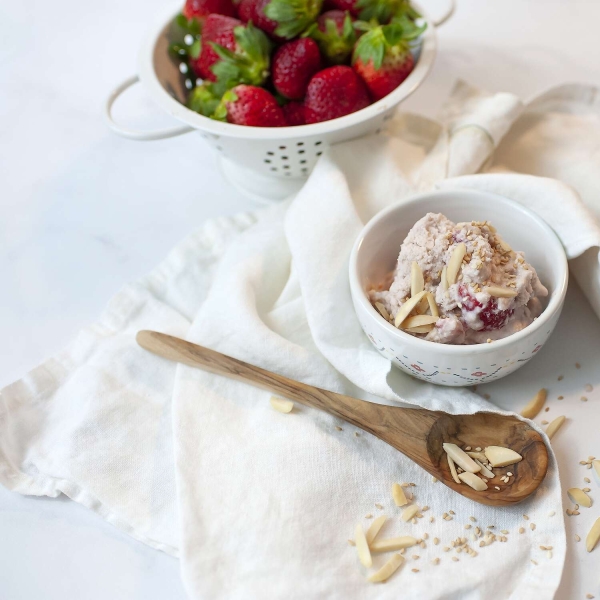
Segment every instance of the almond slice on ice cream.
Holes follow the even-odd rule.
[[[375,306],[378,311],[381,315],[382,317],[388,321],[390,320],[390,316],[387,310],[383,304],[379,302],[375,302]]]
[[[293,401],[276,397],[277,396],[271,396],[270,403],[273,409],[279,412],[284,413],[289,413],[293,410],[294,405]]]
[[[520,414],[525,418],[532,419],[536,417],[539,413],[543,407],[546,401],[547,397],[547,390],[542,387],[535,395],[532,399],[522,410]]]
[[[476,473],[480,471],[481,467],[475,463],[473,459],[469,456],[460,448],[456,444],[448,443],[444,443],[443,446],[444,451],[448,454],[457,465],[467,472]]]
[[[405,561],[404,557],[399,554],[394,554],[379,570],[368,577],[368,581],[375,583],[381,582],[385,582],[388,578],[392,576]]]
[[[395,320],[395,326],[399,327],[425,295],[425,291],[421,291],[420,293],[406,301],[401,307],[396,315]]]
[[[489,488],[487,485],[481,478],[474,474],[470,472],[465,472],[458,474],[459,479],[477,491],[483,491]]]
[[[579,488],[570,488],[567,492],[568,496],[574,503],[584,507],[589,508],[592,506],[592,500],[584,491]]]
[[[362,565],[368,568],[372,566],[372,559],[366,537],[362,527],[360,524],[357,524],[355,532],[355,543],[359,558]]]
[[[586,548],[588,552],[591,552],[595,547],[600,539],[600,516],[594,523],[588,534],[586,538]]]
[[[437,305],[435,301],[435,298],[432,292],[427,292],[426,296],[429,306],[430,311],[432,316],[439,317],[439,310]]]
[[[438,320],[438,316],[426,315],[416,315],[406,318],[402,324],[401,328],[405,329],[423,326],[432,325]]]
[[[519,462],[522,460],[522,456],[516,452],[508,448],[497,446],[490,446],[485,448],[484,452],[489,463],[494,467],[502,467],[511,465]]]
[[[424,287],[424,279],[422,271],[419,265],[416,261],[413,261],[411,265],[411,298],[423,291]]]
[[[454,249],[447,266],[446,276],[448,285],[453,285],[456,281],[461,268],[463,259],[466,253],[466,247],[465,243],[459,243]]]
[[[397,507],[405,506],[408,502],[404,490],[400,484],[394,483],[392,486],[392,495],[395,503]]]
[[[372,522],[367,531],[365,535],[367,543],[370,546],[378,534],[388,517],[381,515],[383,516],[378,517]]]
[[[448,267],[444,266],[441,273],[440,280],[440,285],[443,291],[446,291],[448,288],[447,272],[447,268]]]
[[[483,291],[491,296],[499,298],[512,298],[517,296],[518,292],[514,289],[497,286],[487,286],[483,288]]]
[[[370,544],[370,549],[372,553],[379,553],[399,550],[405,548],[411,547],[417,544],[417,539],[411,536],[401,536],[401,537],[378,540]]]
[[[547,437],[548,436],[550,440],[560,428],[566,420],[566,416],[559,416],[552,421],[548,426],[546,430]]]
[[[420,326],[403,329],[405,331],[409,333],[425,334],[430,332],[434,329],[434,325],[423,325],[425,326]]]

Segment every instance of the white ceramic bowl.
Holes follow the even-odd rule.
[[[349,272],[351,292],[356,313],[364,331],[378,351],[401,369],[413,376],[432,383],[449,386],[468,386],[495,380],[508,375],[534,358],[554,329],[563,307],[568,281],[567,261],[562,245],[553,230],[539,217],[521,205],[503,197],[480,191],[452,190],[432,192],[414,196],[377,214],[365,227],[356,241],[351,255]],[[536,269],[541,281],[550,290],[546,308],[540,317],[522,331],[490,344],[455,346],[426,341],[401,331],[383,319],[370,303],[366,292],[382,281],[394,269],[401,245],[411,227],[428,212],[442,213],[455,222],[488,220],[496,227],[501,235],[513,248],[525,252],[526,260]]]
[[[398,105],[422,83],[432,66],[436,51],[435,26],[444,22],[452,13],[454,2],[450,2],[447,12],[436,21],[424,17],[428,26],[421,38],[416,52],[416,66],[406,80],[386,97],[361,110],[343,117],[321,123],[292,127],[268,128],[242,126],[213,120],[188,109],[185,105],[186,93],[178,67],[168,54],[169,32],[174,16],[179,13],[184,0],[180,0],[152,28],[140,50],[138,64],[138,75],[131,77],[114,89],[109,96],[105,111],[109,126],[120,135],[141,141],[162,139],[196,131],[220,154],[222,167],[226,176],[238,189],[254,199],[271,200],[282,199],[299,188],[315,165],[318,158],[326,146],[376,132],[394,113]],[[112,117],[112,105],[122,93],[138,81],[154,101],[165,111],[183,124],[168,130],[154,131],[136,131],[119,125]]]

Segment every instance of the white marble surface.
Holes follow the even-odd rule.
[[[1,278],[0,333],[3,341],[0,386],[7,384],[62,347],[80,327],[94,320],[109,297],[125,282],[148,272],[189,230],[210,217],[252,207],[223,180],[211,151],[194,135],[161,142],[141,143],[120,139],[107,131],[100,112],[105,95],[112,86],[134,72],[136,51],[148,22],[165,4],[159,0],[112,0],[86,5],[70,0],[16,2],[0,0],[0,274]],[[8,600],[83,598],[121,600],[184,599],[176,561],[129,538],[72,501],[20,497],[0,488],[0,598]],[[548,87],[568,81],[600,82],[597,28],[600,18],[600,3],[596,0],[505,0],[500,3],[460,0],[454,18],[439,31],[439,54],[431,76],[404,107],[433,116],[458,76],[493,91],[512,91],[526,98]],[[582,485],[583,469],[576,462],[600,451],[597,427],[600,416],[600,373],[597,368],[600,325],[577,289],[573,288],[557,333],[538,358],[514,376],[480,390],[503,406],[517,408],[542,384],[551,388],[548,418],[563,413],[573,418],[555,439],[565,486]],[[595,558],[574,542],[570,544],[563,581],[557,597],[561,600],[584,598],[587,592],[600,597],[600,581]],[[145,127],[168,124],[138,89],[119,108],[119,115]],[[567,521],[570,540],[577,531],[583,538],[595,512],[594,508]],[[586,404],[579,400],[585,383],[596,385]],[[434,12],[442,8],[445,0],[422,0]]]

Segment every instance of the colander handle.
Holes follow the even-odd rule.
[[[140,141],[145,141],[165,139],[178,136],[193,131],[193,128],[188,126],[181,126],[169,129],[165,129],[154,131],[138,131],[122,127],[116,123],[112,115],[112,108],[116,100],[128,89],[135,84],[139,82],[139,77],[136,75],[129,78],[116,87],[111,93],[107,99],[105,107],[105,115],[108,125],[114,132],[123,137]]]
[[[453,14],[455,10],[456,6],[456,0],[448,0],[448,6],[445,12],[436,19],[432,19],[432,23],[435,27],[439,27],[445,23]]]

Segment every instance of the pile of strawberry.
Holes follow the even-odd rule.
[[[270,127],[303,125],[337,118],[359,110],[389,94],[409,75],[415,65],[410,45],[426,27],[417,23],[420,17],[407,0],[231,0],[186,0],[183,10],[172,25],[170,51],[178,62],[189,93],[187,106],[205,116],[240,125]]]

